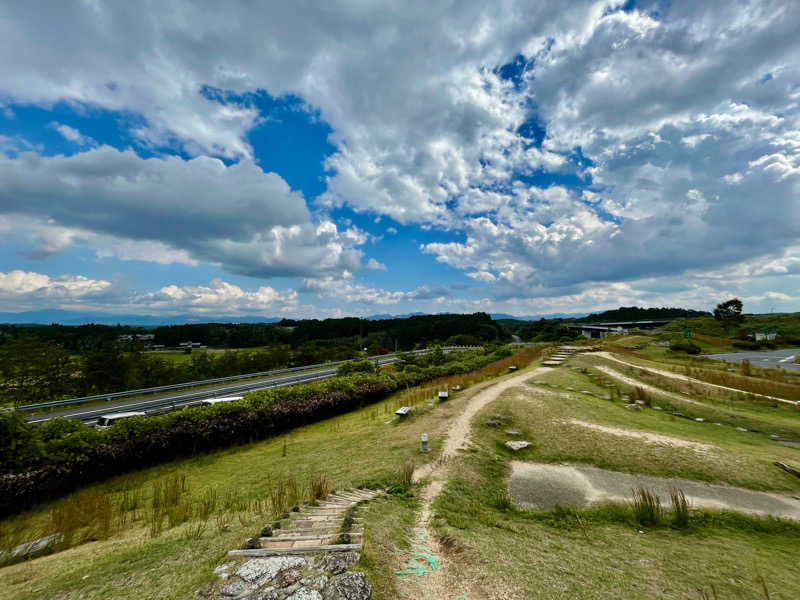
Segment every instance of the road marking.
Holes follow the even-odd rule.
[[[781,363],[789,362],[794,360],[796,357],[797,356],[793,355],[779,361]]]

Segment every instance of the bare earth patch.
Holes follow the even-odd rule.
[[[612,435],[634,439],[638,439],[648,443],[660,445],[688,448],[693,450],[700,454],[707,454],[717,450],[715,446],[666,435],[607,426],[578,420],[572,419],[566,422],[568,423]]]

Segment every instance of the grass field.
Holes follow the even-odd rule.
[[[299,500],[307,498],[310,479],[323,476],[333,489],[363,485],[387,487],[396,483],[404,463],[410,460],[422,465],[440,448],[446,424],[475,391],[488,384],[479,382],[493,373],[491,365],[473,374],[454,376],[397,394],[374,405],[261,442],[155,467],[93,485],[62,499],[0,523],[0,549],[63,530],[66,518],[76,521],[72,541],[74,547],[40,558],[0,569],[0,585],[5,591],[4,598],[104,598],[185,598],[213,577],[213,569],[229,549],[239,547],[275,517],[269,496],[278,484],[297,484]],[[406,546],[405,535],[413,518],[415,499],[402,496],[378,502],[367,517],[367,546],[362,565],[382,598],[394,598],[393,553]],[[178,480],[174,500],[156,528],[153,502]],[[440,387],[457,381],[463,385],[476,384],[443,403],[430,404]],[[386,424],[400,405],[415,406],[412,416]],[[419,453],[420,433],[429,433],[432,454]],[[217,499],[213,509],[207,509],[212,495]],[[505,372],[504,362],[496,368]]]
[[[512,390],[484,410],[473,422],[473,445],[452,469],[456,473],[434,505],[436,531],[449,549],[452,588],[466,597],[513,598],[712,598],[715,592],[719,598],[793,598],[800,594],[800,581],[793,575],[799,555],[800,524],[699,511],[687,529],[678,530],[668,526],[645,528],[636,523],[628,507],[530,512],[511,508],[506,491],[507,465],[512,458],[528,461],[585,463],[626,472],[689,478],[799,494],[800,480],[776,469],[770,461],[779,459],[796,464],[800,461],[800,451],[775,445],[766,436],[677,419],[656,410],[628,411],[620,401],[608,401],[579,391],[608,392],[608,388],[563,367],[537,379],[548,383]],[[616,430],[655,433],[711,447],[710,451],[699,452],[691,446],[672,446],[600,431],[573,423],[574,419]],[[532,441],[534,446],[514,454],[501,444],[509,436],[484,424],[495,412],[509,416],[506,424],[522,431],[520,438]]]
[[[587,464],[623,472],[704,481],[800,496],[800,479],[773,466],[774,460],[800,467],[800,449],[778,444],[770,435],[800,438],[800,414],[791,406],[701,385],[674,386],[673,381],[587,353],[570,359],[570,367],[555,368],[503,393],[474,417],[470,446],[454,458],[443,491],[433,503],[431,525],[440,546],[439,567],[451,598],[477,599],[579,598],[799,598],[800,523],[705,510],[692,511],[684,525],[668,520],[644,527],[630,505],[610,505],[578,510],[565,507],[543,512],[518,510],[511,504],[507,490],[510,460]],[[445,403],[430,403],[443,382],[412,389],[365,408],[262,442],[156,467],[89,487],[64,499],[0,523],[3,547],[62,528],[70,506],[92,507],[90,521],[75,529],[74,548],[0,569],[4,598],[187,598],[211,579],[214,566],[274,516],[270,496],[278,484],[295,486],[298,498],[307,497],[311,478],[324,477],[331,487],[399,485],[401,469],[408,460],[419,466],[434,459],[450,423],[476,393],[496,380],[477,382]],[[367,573],[376,600],[419,600],[405,578],[397,573],[413,553],[414,524],[421,505],[418,488],[405,492],[372,502],[365,523],[365,550],[357,567]],[[701,377],[729,373],[710,363],[691,363],[648,352],[619,350],[618,359],[677,373]],[[731,381],[750,391],[775,388],[773,378],[736,374]],[[532,446],[515,454],[503,445],[508,427],[515,427]],[[175,496],[156,528],[152,499],[168,494]],[[400,405],[415,405],[411,417],[386,424]],[[417,451],[421,432],[429,433],[432,451],[428,456]],[[623,394],[641,399],[641,410],[628,410]],[[507,416],[501,427],[488,427],[485,422],[498,413]],[[633,383],[620,381],[599,369],[609,367]]]

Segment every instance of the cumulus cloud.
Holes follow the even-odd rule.
[[[78,238],[76,231],[164,245],[194,260],[219,264],[232,272],[258,276],[297,275],[307,278],[306,288],[326,297],[391,303],[401,296],[330,274],[357,270],[366,233],[348,225],[344,232],[329,220],[313,221],[304,202],[278,175],[259,171],[246,135],[261,118],[246,96],[251,91],[299,95],[332,127],[327,188],[317,202],[325,208],[347,207],[403,223],[450,230],[458,241],[425,243],[420,250],[460,270],[505,303],[527,298],[565,298],[568,305],[589,305],[588,289],[604,289],[625,299],[646,301],[658,278],[692,277],[698,293],[729,291],[707,274],[757,260],[774,270],[795,268],[782,253],[800,238],[800,42],[800,13],[791,2],[640,2],[632,9],[620,0],[555,3],[513,0],[411,6],[345,4],[321,8],[313,3],[256,7],[233,2],[213,17],[182,2],[137,5],[88,3],[42,11],[21,2],[5,7],[0,22],[0,94],[5,102],[48,104],[62,100],[137,114],[134,134],[146,144],[239,160],[230,167],[209,157],[144,160],[102,147],[70,158],[28,156],[18,141],[0,137],[14,159],[0,159],[0,208],[10,214],[43,216],[62,228],[30,254],[42,258]],[[42,44],[32,32],[54,29],[74,32]],[[516,60],[519,68],[512,76],[499,67]]]
[[[365,242],[365,236],[355,227],[341,232],[331,220],[313,223],[301,193],[292,191],[283,179],[274,173],[266,173],[247,159],[228,167],[217,159],[203,157],[187,160],[178,157],[142,159],[131,151],[119,151],[106,146],[69,156],[44,157],[27,151],[14,158],[0,157],[0,212],[10,216],[41,220],[52,227],[41,226],[43,243],[29,256],[40,259],[65,248],[83,232],[130,241],[112,253],[146,258],[149,251],[168,246],[180,258],[215,263],[232,272],[259,277],[298,276],[358,269],[362,252],[354,247]],[[110,254],[109,244],[101,244],[100,254]]]
[[[19,270],[13,270],[7,273],[0,272],[0,306],[3,310],[12,311],[28,310],[44,306],[72,305],[76,302],[81,302],[99,295],[112,286],[111,282],[104,280],[96,280],[81,276],[71,276],[51,277],[44,274]]]
[[[172,285],[166,286],[155,292],[137,295],[134,299],[133,303],[150,311],[166,312],[175,314],[184,311],[195,314],[219,314],[234,315],[258,313],[267,316],[294,314],[298,309],[298,296],[295,290],[280,291],[268,286],[262,286],[254,291],[247,291],[236,285],[231,284],[220,279],[215,279],[207,286],[184,286]]]

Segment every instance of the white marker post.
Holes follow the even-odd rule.
[[[430,451],[428,444],[428,434],[426,433],[422,433],[421,436],[421,452],[426,453]]]

